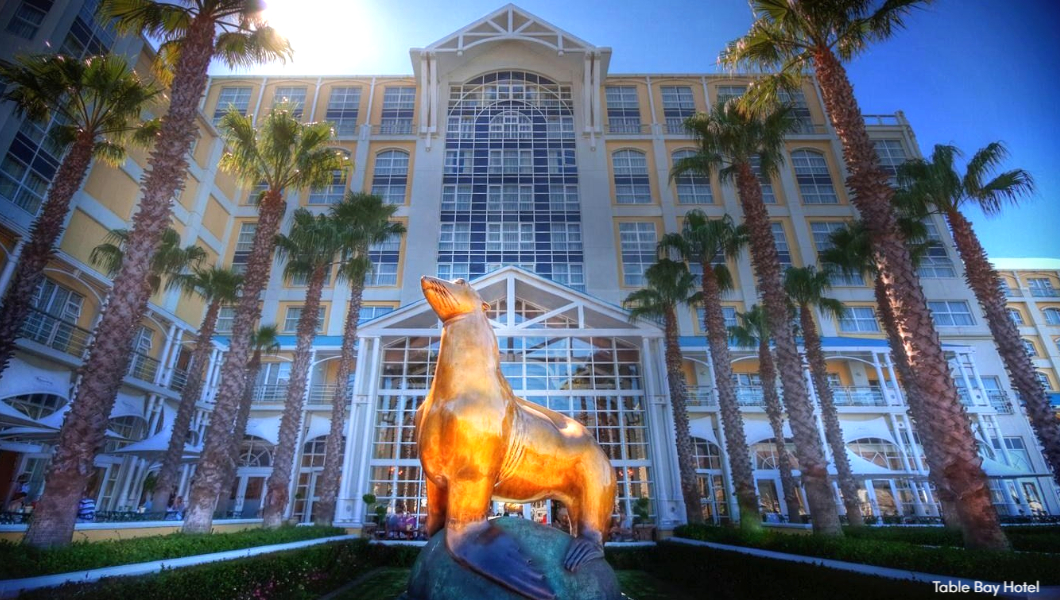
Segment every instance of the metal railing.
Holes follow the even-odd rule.
[[[685,118],[681,117],[671,117],[665,119],[665,130],[668,135],[680,135],[689,136],[691,135],[685,126]]]
[[[31,308],[30,313],[23,325],[21,331],[22,337],[67,354],[79,357],[83,356],[90,337],[90,332],[70,322],[61,319],[35,308]]]
[[[695,406],[699,407],[710,406],[717,406],[718,404],[712,387],[704,386],[687,386],[688,402],[689,406]]]
[[[886,400],[882,388],[871,386],[861,387],[839,386],[833,386],[832,389],[834,401],[837,406],[882,406],[886,405]]]
[[[288,384],[284,383],[282,384],[275,384],[259,385],[255,387],[252,393],[252,403],[283,403],[287,397]]]
[[[764,396],[762,386],[736,386],[736,393],[737,403],[741,406],[764,406]]]
[[[1033,288],[1028,288],[1032,297],[1060,297],[1060,290],[1052,288],[1035,288],[1031,287]]]
[[[898,126],[903,125],[897,114],[870,114],[868,115],[863,115],[863,117],[867,126]]]
[[[609,135],[647,135],[651,134],[651,124],[631,121],[623,122],[620,120],[613,120],[608,122],[605,128],[605,133]]]
[[[168,386],[171,389],[177,391],[182,391],[187,384],[188,378],[188,374],[185,370],[175,368],[172,373]]]
[[[996,390],[987,390],[987,397],[990,404],[998,413],[1005,414],[1013,414],[1014,410],[1013,404],[1005,392]]]
[[[127,374],[137,379],[148,382],[154,382],[155,377],[161,368],[161,364],[158,360],[144,354],[137,352],[133,352],[131,362]]]
[[[413,123],[412,119],[395,119],[391,120],[384,120],[381,124],[371,126],[371,133],[374,135],[409,135],[413,134]]]
[[[827,127],[823,124],[814,123],[810,121],[802,120],[798,120],[794,131],[791,132],[791,135],[819,135],[828,133]]]

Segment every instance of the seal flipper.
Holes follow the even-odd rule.
[[[533,600],[554,600],[556,597],[541,573],[532,566],[512,536],[482,520],[468,526],[455,528],[450,524],[445,533],[447,546],[456,560],[478,573],[515,592]]]
[[[564,561],[564,567],[573,573],[582,564],[589,561],[604,558],[604,554],[602,546],[595,540],[580,536],[574,538],[569,545]]]

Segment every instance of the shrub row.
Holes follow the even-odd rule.
[[[853,529],[846,527],[845,532],[848,537],[884,541],[894,541],[922,545],[962,547],[963,542],[960,532],[938,527],[865,527]],[[1005,532],[1015,550],[1023,551],[1060,553],[1060,527],[1050,526],[1022,526],[1018,527],[1006,527]]]
[[[346,542],[337,542],[266,555],[170,570],[147,576],[108,578],[92,584],[67,584],[57,588],[46,588],[20,595],[23,600],[110,600],[114,598],[129,598],[157,600],[198,600],[204,598],[218,598],[244,600],[259,599],[309,600],[335,589],[377,565],[370,560],[366,541],[359,539]]]
[[[674,536],[683,538],[764,549],[795,554],[943,575],[997,582],[1007,581],[1030,582],[1040,581],[1044,585],[1060,584],[1060,570],[1055,569],[1056,557],[1048,554],[1024,552],[971,551],[949,547],[930,548],[904,542],[872,539],[832,538],[813,535],[793,535],[771,531],[745,535],[741,530],[701,525],[685,525],[675,529]]]
[[[332,536],[345,534],[344,529],[332,527],[300,527],[286,526],[275,530],[253,529],[229,533],[188,535],[183,533],[99,542],[77,542],[65,547],[42,550],[8,542],[0,542],[0,579],[21,578],[56,573],[60,573],[218,552]]]

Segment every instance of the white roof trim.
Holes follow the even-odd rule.
[[[508,4],[494,12],[425,47],[427,51],[439,53],[452,52],[459,55],[471,48],[492,42],[514,40],[539,44],[559,53],[576,52],[586,53],[596,51],[597,47],[512,4]]]

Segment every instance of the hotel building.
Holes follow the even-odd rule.
[[[394,204],[408,234],[373,248],[374,269],[364,296],[337,521],[358,528],[366,516],[362,495],[370,491],[394,509],[423,513],[424,489],[413,439],[413,413],[429,389],[441,327],[420,293],[422,274],[469,278],[490,306],[505,373],[516,393],[571,416],[590,428],[614,463],[619,482],[616,512],[630,514],[633,500],[649,497],[660,529],[669,530],[684,520],[660,328],[653,322],[630,322],[620,302],[641,285],[661,235],[680,230],[683,215],[694,208],[716,217],[741,214],[734,189],[712,177],[668,178],[672,162],[695,150],[682,120],[743,93],[751,79],[736,74],[610,73],[611,48],[595,46],[510,4],[427,46],[410,50],[411,75],[213,76],[200,105],[199,130],[183,190],[174,198],[173,229],[208,252],[210,264],[244,265],[257,220],[256,192],[216,168],[224,146],[215,125],[230,106],[258,119],[280,101],[294,102],[302,120],[332,122],[336,148],[349,155],[353,166],[320,191],[288,195],[288,208],[323,212],[349,190],[371,192]],[[119,169],[96,163],[76,196],[59,252],[47,270],[13,362],[0,381],[0,483],[28,474],[32,494],[39,494],[47,462],[110,282],[88,257],[111,228],[127,227],[135,209],[147,154],[135,149]],[[879,516],[937,516],[921,448],[875,312],[872,288],[857,277],[836,280],[833,294],[850,307],[842,320],[818,315],[850,461],[859,482],[865,512]],[[928,220],[933,243],[920,272],[1001,515],[1060,514],[1056,488],[1011,386],[942,220]],[[197,300],[162,291],[154,296],[137,337],[135,354],[115,405],[91,488],[101,512],[134,510],[144,501],[144,486],[170,436],[186,364],[205,306]],[[840,147],[812,80],[792,95],[800,128],[785,141],[785,166],[762,182],[781,260],[794,266],[815,264],[832,231],[854,218]],[[218,508],[230,516],[256,517],[270,469],[306,282],[283,280],[278,262],[263,298],[261,322],[278,325],[283,349],[267,359],[257,382],[236,483]],[[5,286],[61,153],[44,135],[49,125],[20,120],[8,102],[0,106],[0,287]],[[148,69],[152,50],[139,39],[120,39],[93,18],[94,0],[19,0],[0,7],[0,49],[80,54],[107,49],[128,54],[139,69]],[[321,466],[349,290],[331,279],[324,292],[292,488],[291,517],[310,520]],[[692,425],[706,517],[726,521],[736,510],[701,319],[690,307],[679,314]],[[1060,301],[1049,304],[1059,287],[1055,264],[1049,272],[1007,271],[1013,303],[1049,390],[1057,390]],[[766,420],[754,350],[734,347],[733,362],[759,496],[765,513],[785,513],[771,430]],[[901,112],[865,116],[885,170],[920,154],[912,129]],[[233,311],[224,309],[207,379],[189,437],[180,490],[189,485],[227,344]],[[724,297],[727,322],[759,300],[747,252],[731,267],[737,287]],[[522,509],[537,516],[549,510],[544,502]],[[1050,281],[1051,295],[1041,295],[1038,281]]]

